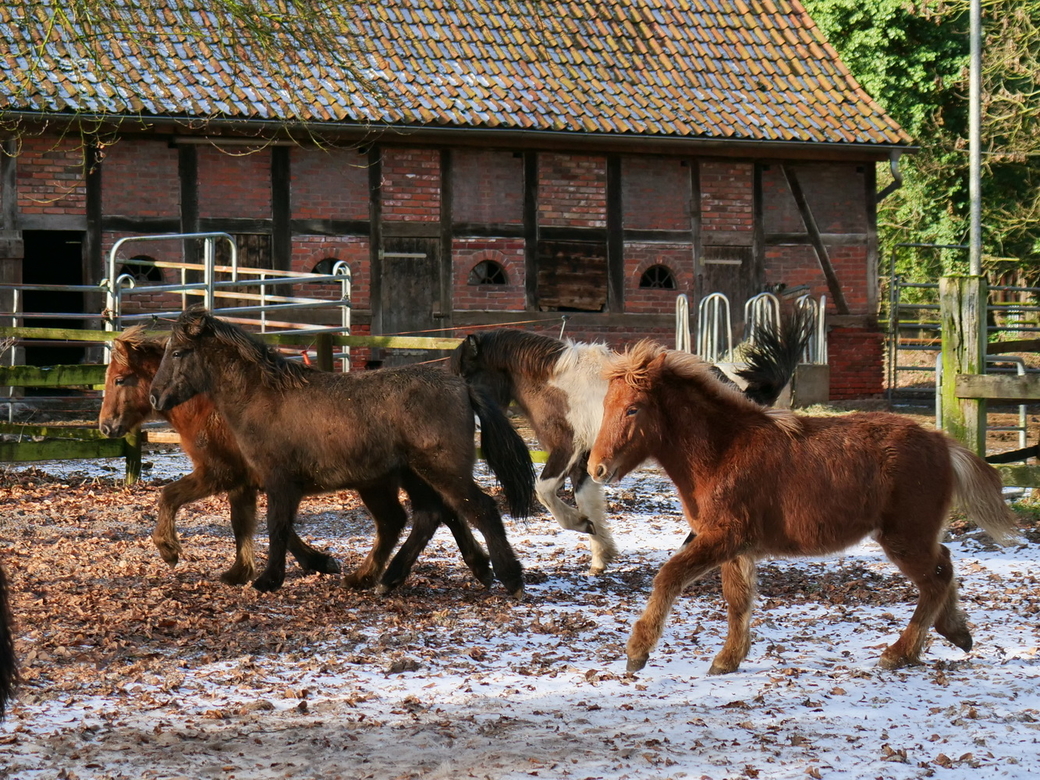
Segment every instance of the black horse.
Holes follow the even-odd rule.
[[[480,419],[483,449],[490,468],[502,484],[513,517],[526,518],[533,499],[534,473],[526,446],[504,414],[484,392],[443,371],[421,365],[345,374],[315,371],[289,361],[251,335],[196,306],[177,319],[149,394],[156,410],[167,411],[200,393],[207,393],[222,415],[268,498],[269,557],[265,570],[252,585],[263,592],[277,590],[284,582],[286,545],[301,498],[307,494],[343,489],[361,489],[400,484],[417,491],[425,486],[451,510],[483,534],[496,576],[516,597],[523,593],[522,568],[510,544],[494,500],[480,489],[472,477],[476,458],[474,414]]]

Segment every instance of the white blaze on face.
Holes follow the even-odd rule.
[[[590,450],[601,425],[603,413],[603,404],[608,384],[601,374],[611,355],[609,348],[600,344],[568,344],[557,363],[550,385],[558,388],[566,394],[569,405],[567,420],[574,432],[576,450]]]

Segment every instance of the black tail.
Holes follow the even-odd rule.
[[[14,649],[12,621],[9,605],[7,582],[4,570],[0,566],[0,720],[2,720],[6,711],[6,707],[13,694],[13,690],[18,678],[18,672]]]
[[[744,357],[747,367],[737,371],[738,375],[749,383],[743,392],[747,397],[764,406],[773,405],[792,377],[813,332],[813,323],[808,311],[799,307],[775,329],[762,329],[756,333],[755,340],[750,346]]]
[[[481,443],[484,455],[491,470],[502,485],[508,502],[510,514],[516,519],[524,520],[528,517],[533,506],[535,478],[534,468],[526,445],[501,409],[483,389],[468,385],[471,402],[481,423]]]

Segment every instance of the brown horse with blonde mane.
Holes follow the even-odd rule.
[[[919,588],[919,600],[907,628],[882,654],[879,665],[892,669],[918,663],[929,626],[966,652],[973,640],[958,601],[950,552],[940,541],[951,503],[955,501],[995,540],[1005,544],[1017,536],[1014,517],[1003,500],[999,474],[983,460],[942,433],[927,430],[905,418],[890,413],[860,413],[830,417],[812,417],[763,408],[717,380],[703,360],[642,341],[612,362],[601,430],[590,454],[589,474],[603,485],[620,479],[650,457],[658,461],[675,484],[695,537],[660,567],[646,608],[634,627],[626,647],[629,673],[642,669],[661,635],[670,609],[685,586],[719,566],[728,613],[729,634],[708,673],[734,672],[748,655],[756,560],[769,556],[830,555],[873,535],[889,559]]]
[[[152,539],[164,561],[172,566],[178,563],[182,549],[175,527],[176,514],[183,505],[226,491],[236,546],[235,562],[220,578],[229,585],[244,585],[256,575],[253,539],[257,522],[258,479],[250,470],[236,440],[210,398],[200,394],[164,412],[156,413],[149,399],[150,386],[164,354],[166,339],[149,337],[142,326],[132,326],[113,341],[111,359],[107,370],[103,404],[99,416],[99,429],[108,437],[120,437],[158,413],[179,434],[181,446],[192,462],[194,471],[162,488]],[[396,482],[366,486],[358,493],[376,523],[376,539],[372,551],[358,569],[344,576],[344,585],[360,588],[378,586],[381,593],[392,589],[404,580],[418,555],[442,521],[448,525],[474,575],[487,586],[493,581],[489,560],[468,529],[443,504],[433,491],[414,480],[407,482],[413,510],[413,531],[388,567],[386,563],[408,519],[399,499]],[[305,570],[331,574],[341,570],[334,558],[305,543],[293,528],[289,528],[288,549]]]

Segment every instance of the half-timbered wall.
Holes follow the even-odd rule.
[[[832,397],[853,397],[882,391],[881,339],[868,327],[876,311],[873,165],[835,162],[778,162],[657,155],[618,155],[459,148],[449,150],[387,146],[372,149],[224,148],[131,136],[96,152],[99,164],[86,165],[84,150],[72,139],[26,138],[15,161],[15,230],[79,230],[93,279],[100,278],[108,247],[126,234],[222,229],[237,236],[240,249],[272,265],[299,271],[326,270],[343,259],[352,269],[355,332],[393,332],[398,313],[414,308],[419,321],[450,334],[476,325],[543,320],[546,332],[558,333],[561,322],[546,313],[571,316],[566,335],[621,344],[649,335],[671,344],[676,294],[686,293],[694,306],[700,296],[720,288],[733,296],[737,317],[744,297],[769,286],[805,287],[814,296],[826,295],[835,327],[831,330]],[[180,248],[149,244],[141,253],[157,259],[180,259]],[[840,281],[847,312],[838,312],[825,267]],[[307,294],[335,299],[340,290],[315,285]],[[789,176],[794,175],[805,196],[802,204],[793,196]]]

